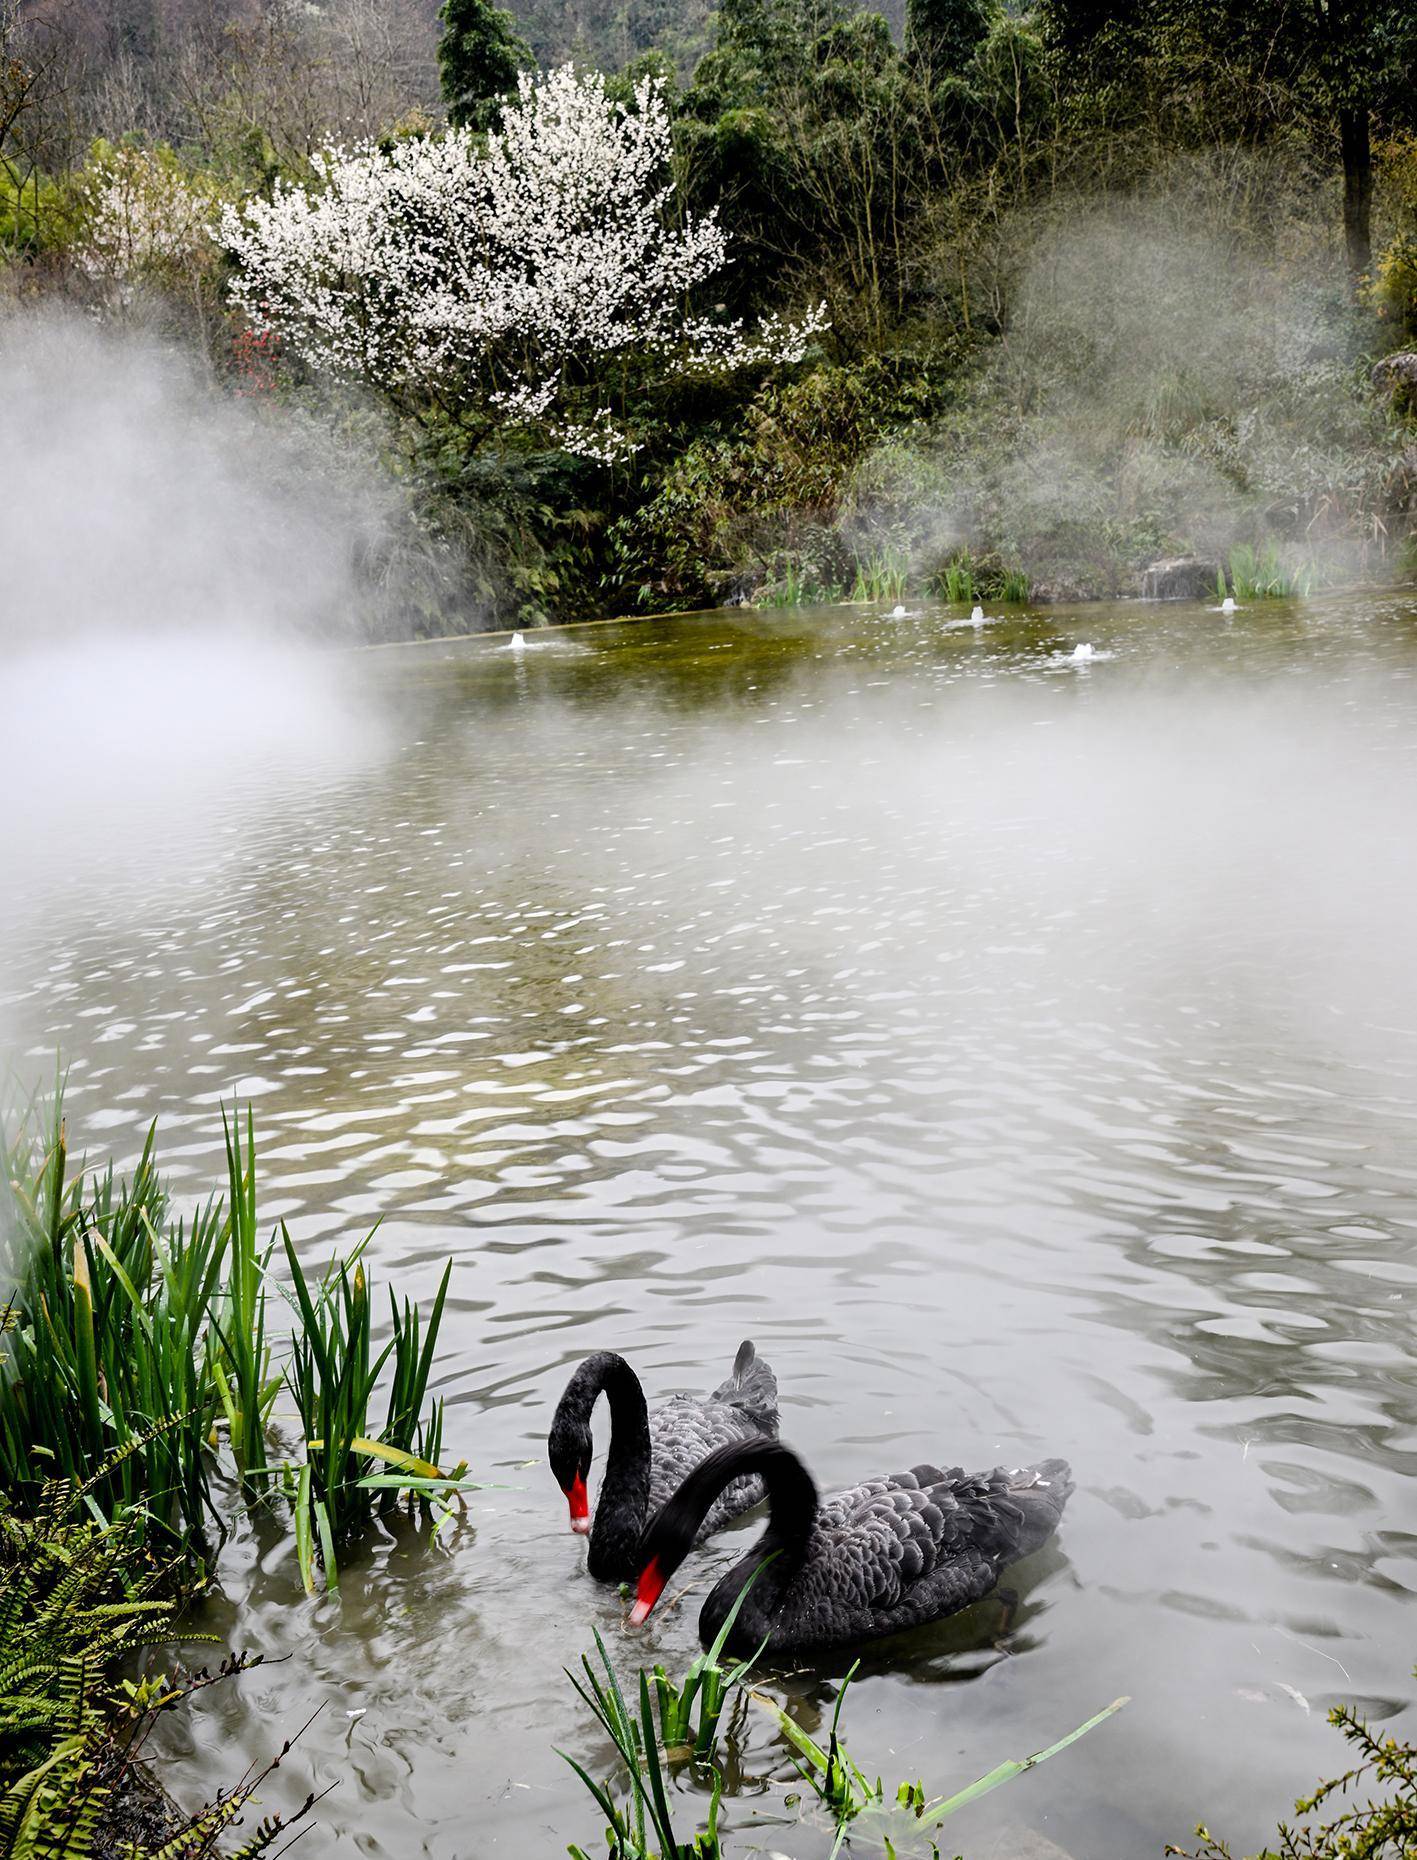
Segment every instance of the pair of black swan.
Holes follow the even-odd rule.
[[[822,1497],[801,1460],[777,1439],[777,1387],[772,1371],[745,1341],[729,1380],[707,1397],[678,1396],[650,1414],[639,1380],[623,1358],[603,1351],[579,1365],[559,1403],[548,1440],[551,1467],[569,1502],[573,1530],[590,1531],[589,1570],[598,1580],[635,1582],[631,1623],[640,1625],[694,1544],[767,1497],[770,1512],[764,1533],[712,1590],[699,1616],[700,1637],[710,1645],[751,1579],[725,1646],[731,1654],[801,1655],[884,1636],[952,1614],[989,1593],[1004,1566],[1037,1550],[1054,1531],[1073,1487],[1066,1461],[1050,1459],[1028,1468],[971,1474],[924,1464]],[[589,1519],[590,1414],[602,1390],[610,1399],[613,1435],[593,1527]]]

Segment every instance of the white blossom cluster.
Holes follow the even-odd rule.
[[[219,235],[238,263],[232,296],[256,330],[270,330],[314,367],[388,388],[455,397],[474,395],[505,424],[541,424],[567,449],[610,461],[635,449],[604,404],[573,416],[566,404],[604,380],[608,361],[634,351],[660,356],[670,370],[728,369],[752,363],[797,361],[825,323],[824,305],[799,324],[767,318],[756,333],[688,314],[686,297],[726,264],[726,237],[714,214],[673,216],[669,114],[656,81],[642,80],[629,107],[607,98],[603,77],[566,66],[543,75],[523,74],[499,129],[484,139],[468,129],[318,155],[313,186],[278,185],[274,197],[225,209]]]
[[[182,273],[195,257],[211,250],[208,240],[215,218],[215,202],[188,182],[174,162],[138,147],[107,150],[95,167],[88,189],[88,211],[84,234],[76,249],[78,260],[91,277],[122,286],[140,278]]]

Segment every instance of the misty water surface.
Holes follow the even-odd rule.
[[[264,1795],[273,1804],[333,1783],[304,1851],[457,1857],[599,1848],[599,1821],[552,1747],[606,1763],[564,1676],[598,1624],[619,1656],[688,1659],[698,1597],[622,1640],[618,1600],[590,1585],[543,1458],[545,1426],[569,1366],[593,1346],[624,1349],[655,1393],[716,1382],[748,1333],[779,1372],[784,1432],[826,1485],[929,1458],[978,1466],[1065,1453],[1079,1482],[1058,1541],[1021,1572],[1012,1624],[995,1604],[867,1654],[845,1720],[861,1767],[943,1790],[1053,1739],[1123,1692],[1134,1703],[1080,1746],[951,1823],[948,1850],[1003,1860],[1031,1827],[1082,1860],[1135,1860],[1205,1819],[1252,1846],[1341,1750],[1322,1713],[1347,1698],[1411,1733],[1417,1384],[1409,1347],[1417,1273],[1417,605],[1356,596],[1221,616],[1201,608],[1090,608],[969,629],[955,610],[892,621],[863,609],[587,629],[517,659],[489,642],[293,659],[248,643],[219,665],[164,649],[125,728],[121,699],[94,701],[86,780],[9,810],[0,930],[0,1035],[31,1073],[66,1056],[74,1137],[130,1157],[154,1114],[178,1186],[194,1194],[219,1177],[221,1105],[237,1093],[256,1104],[266,1217],[285,1216],[311,1259],[381,1223],[370,1254],[380,1278],[427,1297],[447,1254],[456,1260],[439,1375],[452,1451],[497,1482],[433,1548],[408,1532],[373,1545],[334,1600],[304,1601],[288,1539],[242,1529],[227,1548],[212,1629],[284,1660],[214,1693],[171,1735],[170,1785],[190,1796],[318,1716]],[[745,1710],[732,1741],[734,1851],[827,1852],[783,1810],[792,1765],[761,1715]],[[845,1663],[772,1680],[811,1728],[827,1715]],[[733,1539],[688,1567],[705,1584]]]

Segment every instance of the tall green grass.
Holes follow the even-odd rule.
[[[229,1442],[240,1480],[249,1490],[263,1490],[268,1467],[266,1428],[279,1383],[270,1373],[270,1351],[266,1334],[266,1274],[274,1243],[261,1250],[256,1201],[256,1152],[253,1120],[248,1107],[244,1145],[239,1116],[224,1120],[228,1183],[226,1296],[212,1308],[212,1323],[223,1349],[212,1363],[228,1425]]]
[[[899,601],[905,592],[909,579],[909,563],[907,558],[892,549],[880,549],[858,558],[854,578],[849,597],[851,601]]]
[[[1319,579],[1311,563],[1293,568],[1286,567],[1276,546],[1270,542],[1259,547],[1249,544],[1237,545],[1229,554],[1230,591],[1238,601],[1310,595]],[[1221,599],[1225,595],[1223,574],[1220,578]]]
[[[952,558],[932,579],[932,590],[946,601],[953,604],[965,604],[973,602],[976,596],[976,583],[972,565],[967,555],[961,553]]]
[[[466,1486],[464,1463],[446,1478],[441,1471],[443,1406],[426,1398],[448,1284],[447,1271],[425,1320],[409,1301],[391,1300],[391,1337],[376,1350],[362,1243],[312,1285],[283,1226],[263,1245],[257,1208],[255,1135],[250,1114],[226,1124],[227,1190],[176,1219],[156,1165],[154,1129],[128,1177],[72,1167],[60,1084],[51,1102],[13,1101],[0,1114],[0,1479],[23,1508],[57,1477],[84,1483],[101,1464],[109,1469],[89,1488],[89,1504],[105,1517],[134,1511],[176,1556],[200,1562],[219,1519],[212,1488],[226,1448],[231,1472],[248,1502],[291,1505],[302,1576],[310,1588],[317,1554],[332,1585],[341,1548],[401,1497],[445,1503]],[[282,1387],[294,1402],[304,1442],[295,1458],[272,1460],[270,1424]],[[273,1337],[271,1302],[276,1239],[291,1280],[291,1322]],[[383,1422],[371,1418],[376,1385],[388,1388]]]
[[[293,1496],[301,1571],[307,1588],[313,1587],[313,1546],[318,1541],[327,1586],[336,1586],[339,1552],[371,1522],[376,1512],[391,1509],[400,1493],[446,1498],[468,1487],[465,1461],[445,1476],[436,1464],[442,1448],[443,1406],[437,1401],[425,1420],[422,1411],[451,1270],[445,1270],[425,1327],[409,1301],[401,1309],[391,1296],[392,1336],[379,1352],[374,1351],[370,1292],[359,1246],[350,1258],[334,1260],[321,1281],[311,1282],[286,1231],[281,1231],[298,1319],[285,1378],[302,1424],[305,1460],[287,1471],[287,1487]],[[391,1364],[384,1426],[374,1427],[370,1411],[380,1378]]]
[[[219,1201],[209,1201],[187,1218],[173,1220],[155,1163],[152,1131],[130,1176],[119,1180],[111,1167],[92,1177],[72,1168],[60,1091],[48,1108],[33,1100],[0,1121],[0,1242],[8,1319],[0,1365],[0,1476],[14,1494],[36,1493],[58,1474],[80,1481],[119,1452],[92,1497],[105,1510],[142,1505],[151,1521],[183,1544],[203,1548],[210,1519],[211,1436],[221,1414],[220,1365],[225,1346],[214,1318],[225,1316],[229,1222]]]
[[[568,1673],[577,1692],[615,1748],[627,1785],[622,1798],[610,1782],[598,1783],[578,1762],[560,1753],[587,1788],[606,1820],[606,1839],[612,1860],[656,1860],[656,1856],[685,1856],[689,1860],[722,1860],[717,1818],[723,1783],[715,1762],[721,1716],[729,1693],[741,1686],[757,1655],[725,1670],[721,1657],[728,1638],[757,1572],[744,1585],[713,1644],[694,1659],[681,1682],[671,1679],[662,1665],[638,1673],[635,1709],[630,1707],[599,1632],[594,1632],[600,1670],[582,1655],[583,1680]],[[669,1770],[687,1760],[704,1772],[710,1785],[708,1824],[686,1843],[678,1839],[666,1781]],[[568,1850],[574,1860],[589,1860],[583,1850],[573,1844]]]
[[[785,563],[778,578],[761,589],[755,597],[755,605],[762,607],[787,607],[812,604],[827,604],[840,600],[842,591],[839,584],[825,581],[795,561],[790,560]]]

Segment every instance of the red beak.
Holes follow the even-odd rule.
[[[637,1627],[644,1623],[666,1585],[666,1577],[661,1571],[657,1557],[653,1558],[640,1575],[638,1579],[635,1602],[630,1613],[631,1625]]]
[[[577,1474],[566,1494],[568,1500],[571,1529],[578,1534],[588,1534],[590,1529],[590,1516],[587,1487],[583,1475]]]

